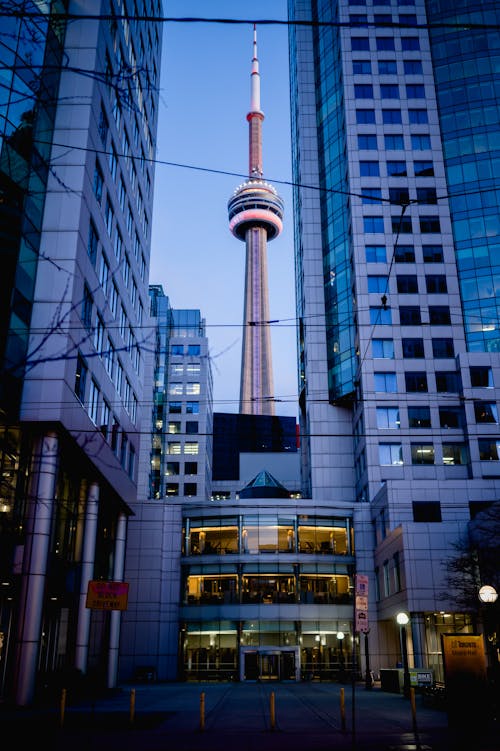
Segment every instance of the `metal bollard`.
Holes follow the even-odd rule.
[[[344,732],[346,729],[345,702],[345,692],[344,687],[341,687],[340,692],[340,701],[341,723],[341,727]]]
[[[131,689],[130,698],[130,707],[129,722],[132,726],[135,720],[135,703],[136,693],[135,689]]]
[[[200,700],[200,729],[202,732],[205,728],[205,693],[201,691]]]
[[[66,699],[67,691],[66,693],[66,688],[63,688],[61,692],[60,704],[59,723],[60,727],[63,727],[65,718]]]
[[[274,692],[271,692],[270,697],[270,722],[271,730],[275,730],[275,696]]]

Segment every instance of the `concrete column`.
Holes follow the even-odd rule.
[[[110,614],[109,660],[108,661],[107,688],[114,688],[117,684],[120,631],[121,611],[113,610]],[[126,543],[127,519],[126,514],[120,513],[118,520],[116,534],[113,579],[116,581],[123,581]]]
[[[50,541],[51,525],[54,512],[54,502],[59,456],[59,446],[57,433],[51,432],[37,440],[33,450],[31,470],[32,474],[29,495],[21,580],[21,591],[19,605],[19,618],[17,630],[15,700],[17,705],[23,706],[32,703],[35,695],[36,680],[41,636],[47,562]]]
[[[425,623],[423,613],[410,613],[410,619],[413,648],[413,654],[414,666],[421,668],[427,667],[427,657],[425,649],[426,640],[425,637]]]
[[[82,547],[80,592],[79,597],[75,655],[75,667],[83,673],[87,673],[87,662],[91,615],[91,610],[86,607],[86,601],[88,582],[93,578],[98,518],[99,486],[97,482],[93,482],[88,488],[85,510],[85,523]]]

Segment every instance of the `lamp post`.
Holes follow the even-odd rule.
[[[370,669],[369,644],[368,639],[369,629],[364,633],[365,655],[365,690],[371,690],[373,686],[372,677]]]
[[[410,694],[410,677],[408,663],[408,661],[406,627],[409,622],[409,615],[405,612],[399,612],[396,617],[396,620],[400,627],[400,632],[401,650],[403,666],[403,694],[405,698],[409,698]]]
[[[337,631],[337,638],[339,642],[339,660],[340,666],[339,675],[339,679],[342,683],[345,679],[345,669],[343,649],[343,641],[345,634],[341,631]]]
[[[493,693],[493,697],[497,695],[498,687],[500,680],[500,674],[495,644],[497,641],[497,630],[495,627],[490,634],[491,625],[489,608],[495,605],[498,598],[498,594],[495,588],[490,585],[482,585],[478,592],[478,597],[483,607],[482,619],[483,623],[483,637],[485,644],[485,650],[487,658],[488,669],[488,673],[490,677],[490,689]]]

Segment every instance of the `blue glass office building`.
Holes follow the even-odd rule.
[[[461,612],[446,584],[446,562],[474,516],[486,506],[498,503],[500,488],[500,440],[498,402],[500,393],[499,240],[499,2],[402,0],[289,0],[289,30],[298,330],[300,413],[304,476],[303,493],[336,506],[342,502],[356,510],[357,571],[369,574],[369,637],[373,669],[392,667],[401,658],[395,616],[400,609],[409,613],[408,647],[411,666],[431,668],[436,678],[442,675],[440,633],[471,630],[470,616]]]

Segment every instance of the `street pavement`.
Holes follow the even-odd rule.
[[[0,705],[0,721],[5,737],[12,737],[18,746],[25,748],[34,741],[55,751],[194,751],[477,751],[500,751],[497,722],[492,721],[481,729],[473,718],[465,719],[460,729],[449,729],[447,713],[441,708],[426,706],[421,695],[415,696],[414,713],[411,701],[401,695],[381,691],[379,685],[367,691],[364,684],[305,683],[165,683],[124,685],[115,690],[91,699],[77,699],[68,692],[41,706],[14,708]]]

